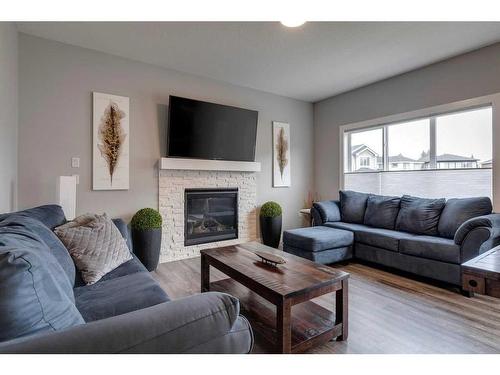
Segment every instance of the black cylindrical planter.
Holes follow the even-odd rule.
[[[260,216],[260,225],[263,243],[268,246],[275,248],[278,248],[280,242],[282,225],[282,215],[275,217],[266,217]]]
[[[161,244],[161,228],[155,228],[153,229],[132,229],[132,236],[134,252],[145,267],[150,271],[154,271],[157,267],[159,259]]]

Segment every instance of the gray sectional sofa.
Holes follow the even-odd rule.
[[[500,214],[493,214],[491,200],[486,197],[457,199],[426,199],[409,196],[397,197],[388,197],[349,191],[341,191],[339,200],[324,201],[314,203],[311,212],[315,226],[311,228],[301,228],[285,232],[283,241],[285,251],[325,264],[353,258],[375,263],[459,286],[461,285],[461,264],[500,243]]]
[[[113,270],[92,286],[84,284],[69,254],[52,230],[66,221],[60,206],[48,205],[14,213],[0,215],[0,353],[250,353],[253,343],[252,330],[247,320],[239,314],[239,301],[232,296],[221,293],[205,293],[171,301],[168,296],[136,257]],[[113,220],[132,251],[128,228],[122,220]]]

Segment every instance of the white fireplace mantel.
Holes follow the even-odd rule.
[[[187,170],[210,171],[227,171],[250,172],[261,172],[261,162],[234,161],[198,159],[176,158],[160,158],[160,169],[165,170]]]

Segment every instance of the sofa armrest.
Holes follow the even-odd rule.
[[[314,225],[321,225],[327,222],[341,221],[340,204],[338,200],[329,200],[327,201],[314,202],[311,210],[311,214],[313,218]]]
[[[112,219],[112,220],[115,225],[119,230],[125,240],[130,251],[131,252],[133,253],[133,247],[131,239],[131,235],[128,227],[126,223],[122,219],[118,218],[119,219]]]
[[[211,350],[205,346],[211,342],[218,342],[214,349],[226,353],[245,353],[251,350],[253,339],[251,328],[239,316],[239,301],[230,295],[213,292],[208,292],[160,304],[125,314],[76,326],[64,330],[24,337],[6,342],[0,343],[0,353],[176,353],[195,352],[198,346],[203,353]],[[221,340],[229,336],[225,342]]]
[[[454,240],[457,245],[461,245],[469,232],[476,228],[482,227],[491,229],[496,230],[500,230],[500,214],[493,214],[485,215],[472,218],[466,221],[459,227],[454,236]]]
[[[463,263],[500,244],[500,214],[490,214],[469,219],[460,226],[454,236],[454,242],[461,247],[461,262]]]

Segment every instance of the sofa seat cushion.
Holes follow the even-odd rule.
[[[303,258],[308,259],[314,262],[324,264],[331,264],[351,259],[353,255],[352,246],[348,246],[339,248],[330,249],[322,251],[316,251],[312,252],[297,248],[284,244],[283,251]]]
[[[404,254],[451,263],[457,264],[461,264],[460,253],[460,247],[455,244],[453,240],[445,238],[429,236],[416,236],[415,238],[407,239],[401,239],[399,247],[399,251]]]
[[[439,219],[438,230],[440,237],[454,238],[456,232],[461,225],[466,221],[472,218],[485,215],[491,214],[492,210],[492,204],[490,198],[486,197],[479,197],[475,198],[466,198],[456,199],[456,198],[447,200],[444,208]]]
[[[338,222],[334,222],[330,223],[325,223],[325,225],[334,228],[349,230],[354,232],[354,240],[361,243],[388,250],[398,252],[399,248],[399,241],[402,239],[416,237],[413,234],[391,230],[371,227],[361,224],[357,224]]]
[[[294,229],[285,231],[283,235],[283,243],[289,246],[300,249],[312,252],[316,252],[330,249],[343,247],[352,245],[353,239],[353,233],[349,231],[320,226]]]
[[[169,297],[161,288],[148,272],[138,272],[126,276],[118,277],[110,280],[100,281],[94,284],[80,287],[74,289],[76,305],[86,322],[95,321],[141,309],[165,302],[169,301]]]

